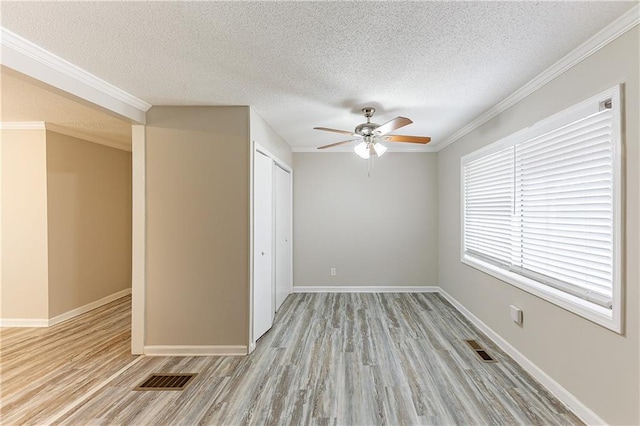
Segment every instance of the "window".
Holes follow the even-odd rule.
[[[621,315],[621,181],[620,90],[618,86],[599,95],[552,116],[532,126],[462,158],[461,170],[462,194],[462,262],[481,270],[617,332],[622,332]]]

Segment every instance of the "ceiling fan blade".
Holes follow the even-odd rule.
[[[412,143],[425,144],[430,142],[431,138],[429,137],[410,136],[406,135],[388,135],[383,137],[384,142],[393,142]]]
[[[333,147],[345,144],[359,140],[357,139],[351,139],[353,140],[349,140],[338,142],[331,144],[319,147],[316,149],[324,149]]]
[[[342,130],[334,129],[323,127],[314,127],[315,130],[319,130],[337,133],[350,135],[354,135],[354,133],[350,131],[346,131]]]
[[[387,122],[375,129],[375,132],[384,135],[388,133],[410,124],[413,121],[405,117],[399,116]]]

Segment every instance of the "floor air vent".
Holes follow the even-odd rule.
[[[465,341],[473,350],[480,359],[481,361],[489,363],[494,363],[498,361],[493,358],[492,358],[476,340],[465,340]]]
[[[146,391],[151,390],[155,391],[170,390],[175,390],[179,391],[184,390],[196,375],[195,373],[189,374],[179,374],[168,373],[164,374],[152,374],[133,390],[140,391]]]

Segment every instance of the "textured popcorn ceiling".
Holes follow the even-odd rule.
[[[316,125],[350,130],[363,119],[359,108],[370,105],[378,109],[374,122],[381,123],[397,115],[407,116],[415,122],[398,133],[432,136],[434,145],[489,109],[636,4],[630,2],[165,2],[1,2],[3,26],[126,91],[154,105],[252,105],[290,145],[312,147],[344,139],[339,135],[311,130]]]

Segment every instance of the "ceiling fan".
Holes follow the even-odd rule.
[[[399,116],[381,125],[374,123],[370,121],[375,112],[375,108],[371,107],[365,107],[362,110],[367,121],[356,126],[353,132],[323,127],[314,127],[314,129],[319,130],[349,135],[356,138],[334,143],[316,148],[319,149],[325,149],[353,142],[360,141],[353,149],[360,157],[365,159],[382,156],[388,148],[379,142],[426,144],[431,141],[430,137],[399,135],[390,135],[387,134],[412,123],[412,120]]]

